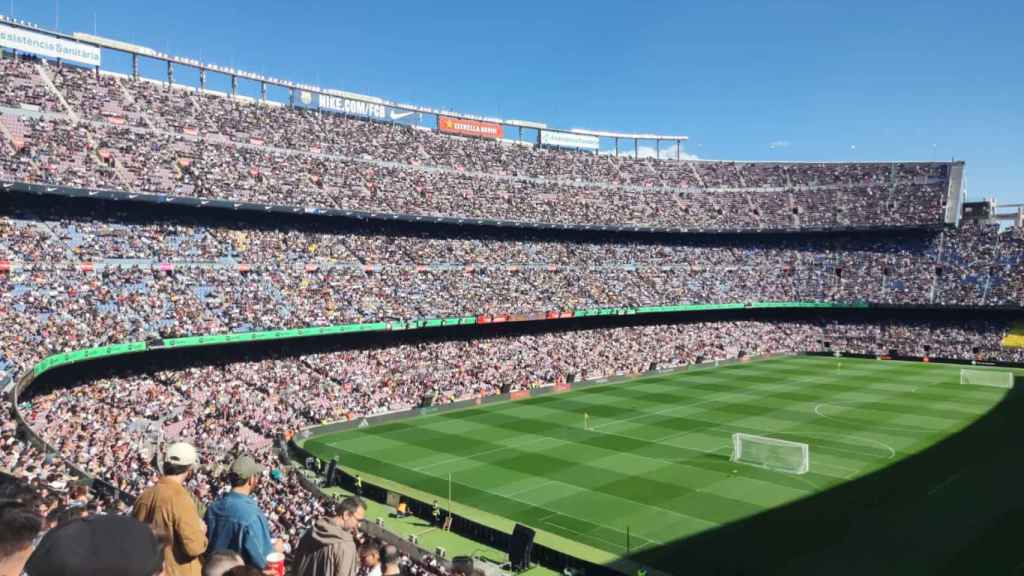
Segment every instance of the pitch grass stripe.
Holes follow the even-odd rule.
[[[666,458],[666,454],[657,454],[653,456],[646,454],[636,454],[642,450],[635,447],[631,447],[631,452],[640,457],[653,458],[661,460]],[[725,459],[724,454],[719,465],[721,472],[727,472],[729,465],[724,461]],[[486,459],[487,462],[495,462],[499,461],[501,457],[495,457]],[[500,449],[493,449],[486,451],[489,453],[500,452]],[[728,434],[723,433],[723,438],[728,440]],[[806,486],[800,486],[797,488],[806,490]],[[594,440],[588,438],[588,441],[593,442]],[[700,452],[709,452],[705,450],[700,450]],[[644,443],[643,439],[637,441]],[[647,446],[651,444],[646,441]],[[617,449],[623,449],[621,446]],[[603,441],[603,443],[607,443],[607,441]],[[603,448],[607,448],[606,446],[602,446]],[[482,457],[480,460],[484,460]]]
[[[409,435],[402,439],[406,442],[434,451],[449,452],[446,447],[460,444],[472,445],[476,453],[494,455],[500,451],[501,455],[487,460],[488,464],[513,472],[528,473],[561,480],[570,479],[576,485],[615,496],[615,492],[608,489],[608,484],[617,483],[630,476],[616,471],[573,460],[568,456],[558,457],[549,452],[533,452],[514,447],[506,447],[482,440],[433,430],[421,430],[419,434]],[[639,503],[654,505],[660,503],[660,498],[652,495],[692,490],[678,484],[668,484],[634,476],[633,484],[645,487],[633,499]],[[712,502],[713,506],[699,512],[686,514],[714,522],[724,521],[720,512],[737,513],[755,513],[755,509],[745,502],[723,499]],[[658,452],[658,447],[652,444],[631,440],[632,445],[628,446],[625,438],[617,439],[611,447],[602,446],[601,441],[591,437],[584,439],[589,433],[582,430],[575,430],[580,437],[576,443],[612,450],[649,454]],[[694,456],[694,451],[663,446],[659,456],[663,459],[683,460],[688,456]],[[724,461],[721,465],[723,470],[729,466]],[[546,425],[539,421],[531,421],[537,425]],[[675,454],[666,454],[665,448]]]
[[[551,511],[525,500],[498,495],[458,481],[453,481],[460,502],[475,508],[481,508],[483,503],[489,509],[508,518],[515,519],[530,525],[536,525],[535,519],[542,516],[551,517]],[[405,485],[418,486],[421,490],[438,495],[447,494],[448,479],[421,474],[416,478],[417,473],[406,468],[386,462],[365,457],[342,448],[334,448],[334,451],[341,455],[344,461],[351,463],[352,468],[360,470],[373,470]],[[609,551],[620,553],[625,551],[625,533],[620,531],[565,512],[556,512],[560,525],[575,524],[574,534],[579,535],[581,541]],[[637,537],[648,544],[658,543],[638,535]],[[316,449],[320,444],[312,440],[310,449]]]
[[[851,445],[853,446],[837,447],[832,447],[839,452],[845,452],[851,454],[858,455],[864,453],[858,448],[862,448],[858,445]],[[819,437],[818,442],[819,445],[823,444]],[[821,433],[816,433],[816,436],[820,436]],[[874,456],[869,454],[868,456]],[[846,470],[850,470],[847,467]]]
[[[702,397],[693,390],[682,393],[676,393],[671,395],[661,394],[648,398],[636,395],[634,391],[616,391],[616,395],[623,400],[633,400],[654,405],[663,405],[694,400],[710,406],[702,412],[730,412],[736,415],[764,415],[762,404],[768,401],[780,401],[790,406],[798,404],[814,404],[827,401],[828,395],[823,392],[817,394],[782,391],[769,394],[743,393],[737,388],[735,393],[742,394],[744,401],[732,402],[706,402],[698,399]],[[620,403],[609,402],[593,409],[593,415],[615,418],[626,409]],[[951,411],[934,417],[956,422],[972,412],[954,412],[957,416]],[[880,402],[876,406],[897,414],[906,414],[906,405],[890,405]],[[570,405],[563,404],[551,407],[561,410],[583,410],[587,407],[580,404]],[[801,417],[802,410],[791,409],[782,411],[776,416],[784,418],[791,416]],[[922,431],[918,428],[908,426],[907,431],[911,433]]]
[[[714,450],[671,444],[631,435],[609,432],[599,427],[595,430],[596,434],[628,439],[634,443],[630,446],[623,446],[622,440],[615,441],[607,438],[593,439],[587,436],[576,444],[591,444],[612,451],[621,451],[628,450],[633,455],[646,458],[653,458],[670,462],[684,461],[690,457],[685,453],[713,453],[720,452],[722,447],[728,447],[732,431],[739,431],[751,433],[762,432],[760,428],[734,426],[729,430],[722,429],[724,422],[716,421],[703,421],[702,430],[721,429],[722,445]],[[543,425],[543,421],[514,417],[506,413],[501,420],[496,420],[492,423],[496,428],[537,434],[535,425]],[[873,461],[878,456],[864,453],[855,445],[843,446],[836,444],[827,450],[842,452],[852,458]],[[680,456],[672,454],[673,449],[680,451]],[[669,447],[669,453],[664,450],[655,447]],[[615,425],[619,421],[612,420],[608,424]],[[564,438],[549,436],[554,439],[562,439],[567,442]],[[687,433],[694,431],[688,428]],[[424,468],[436,466],[433,464]]]
[[[558,517],[550,518],[554,523],[569,529],[583,531],[593,530],[592,537],[613,541],[621,539],[621,533],[600,525],[603,520],[598,520],[601,516],[595,506],[586,505],[588,501],[587,492],[584,487],[579,493],[570,495],[551,502],[550,505],[562,508],[562,512],[574,517],[585,517],[595,528],[589,528],[585,525],[580,525],[575,521],[563,521],[565,518]],[[670,481],[671,477],[679,474],[679,466],[672,464],[665,464],[664,468],[646,469],[644,474],[649,474],[660,482],[669,486],[676,491],[672,494],[682,494],[680,498],[675,498],[683,501],[675,504],[671,509],[676,510],[682,510],[684,514],[692,514],[692,508],[705,506],[705,496],[704,489],[698,488],[685,493],[681,493],[674,486],[675,482]],[[653,410],[663,408],[664,404],[657,402],[653,403],[633,400],[628,401],[614,395],[597,395],[594,399],[621,405],[631,405],[634,411],[647,413],[643,422],[637,422],[629,428],[629,432],[636,432],[641,435],[655,433],[658,428],[650,428],[646,426],[646,420],[652,418],[650,414]],[[482,426],[468,419],[455,419],[452,423],[460,426],[452,426],[453,429],[459,428],[462,439],[466,437],[465,432],[469,431],[471,436],[475,430],[478,436],[486,436],[492,445],[496,445],[494,439],[504,437],[536,438],[527,434],[505,431],[495,427]],[[527,420],[532,419],[549,419],[553,418],[544,414],[552,414],[551,410],[544,412],[544,405],[549,402],[542,402],[537,406],[533,406],[531,401],[524,402],[512,403],[497,405],[503,408],[499,410],[494,410],[494,413],[503,413],[507,411],[513,415]],[[687,464],[694,472],[687,475],[695,474],[702,472],[705,478],[712,480],[711,486],[728,494],[730,492],[724,488],[731,484],[725,475],[720,475],[713,469],[700,470],[700,466],[694,467],[694,462],[692,461]],[[688,533],[682,527],[680,532],[675,532],[671,526],[656,522],[656,518],[653,518],[652,509],[638,506],[639,511],[632,517],[635,521],[640,518],[651,517],[652,522],[648,526],[663,526],[669,539]],[[857,389],[863,391],[865,387],[851,385],[844,391],[840,390],[838,394],[834,393],[830,395],[829,392],[836,392],[835,389],[823,391],[826,401],[830,400],[845,401],[846,397],[854,396],[860,401],[868,399],[863,395],[856,395]],[[892,393],[892,388],[885,385],[871,385],[872,378],[888,378],[892,376],[884,374],[880,376],[871,377],[860,374],[844,374],[839,377],[842,381],[859,380],[864,380],[872,389],[878,387],[884,397],[886,391]],[[785,382],[773,384],[769,383],[758,385],[756,381],[762,379],[758,375],[743,379],[743,373],[734,374],[745,383],[755,382],[749,385],[754,389],[761,388],[766,388],[777,394],[780,390],[774,389],[775,386],[785,388]],[[560,454],[564,451],[573,452],[583,452],[583,450],[590,450],[585,454],[593,456],[593,448],[577,443],[571,443],[567,445],[560,439],[554,441],[560,445],[556,449]],[[672,390],[665,390],[670,386],[669,381],[652,381],[644,379],[635,386],[651,386],[655,392],[661,393]],[[632,476],[619,473],[618,477],[611,478],[612,483],[624,483],[621,489],[615,489],[616,498],[625,493],[625,488],[632,484]],[[683,382],[678,385],[682,388],[687,388],[689,383],[698,380],[702,383],[706,383],[703,376],[699,376],[703,372],[695,372],[686,374],[680,374],[679,378]],[[765,400],[767,410],[758,416],[771,413],[773,408],[780,405],[785,405],[787,398],[783,397]],[[641,467],[642,461],[624,456],[620,461],[626,470],[632,467],[634,472]],[[345,432],[352,441],[344,443],[347,449],[359,450],[359,433]],[[591,465],[591,469],[601,470],[607,466],[615,466],[615,459],[613,455],[600,458],[599,466]],[[697,390],[696,392],[705,396],[713,393],[716,397],[715,402],[722,402],[721,397],[730,396],[736,391],[727,391],[712,392]],[[541,492],[538,488],[537,492],[526,490],[520,496],[520,500],[535,500],[548,491]],[[881,419],[898,416],[892,411],[884,411],[880,414],[868,411],[866,421],[873,418]],[[500,485],[503,477],[509,475],[499,467],[494,470],[493,477],[489,482],[496,485]],[[766,481],[772,481],[772,477],[777,475],[754,469],[743,471],[743,477],[748,477],[748,472],[752,478],[758,471],[766,474]],[[536,399],[539,400],[553,398],[560,400],[571,400],[576,397],[577,391],[567,395],[549,396]],[[416,420],[432,427],[442,420],[441,418],[427,417]],[[736,417],[726,414],[713,414],[716,420],[721,420],[720,425],[729,425],[728,420]],[[580,428],[579,417],[574,417],[571,423],[563,423],[563,428],[576,429]],[[818,376],[825,376],[825,370],[808,365],[808,371],[803,372],[804,376],[809,372],[819,372]],[[529,523],[552,513],[549,508],[548,511],[533,517],[520,520]],[[723,374],[736,373],[737,369],[726,370],[727,366],[713,371],[717,374]],[[763,508],[765,503],[781,497],[771,495],[766,493],[765,498],[760,500]],[[527,478],[531,475],[527,469],[515,475],[518,478]],[[607,443],[600,442],[600,451],[604,454],[613,454],[604,449],[609,447]],[[612,548],[616,551],[621,552],[621,548],[607,543],[600,546],[606,549]],[[596,498],[598,503],[608,497],[598,491]],[[664,540],[660,533],[656,536],[654,532],[643,536]],[[988,396],[972,395],[977,404]],[[522,503],[515,506],[506,503],[499,506],[522,509]],[[608,387],[634,387],[629,383],[611,385]],[[483,464],[479,472],[473,472],[482,475],[486,474],[486,464]],[[948,402],[950,397],[939,397],[934,400]],[[756,418],[756,416],[746,416],[741,412],[739,419]],[[579,509],[570,509],[565,507],[571,504],[579,505]],[[639,485],[638,490],[649,490],[649,486]],[[437,480],[446,488],[446,478]],[[844,372],[855,372],[846,368],[846,361],[844,360]],[[601,387],[584,389],[580,392],[600,389]],[[495,456],[506,456],[501,451],[495,452]],[[545,433],[553,432],[561,437],[557,430],[549,430]],[[906,378],[912,378],[913,368],[906,374],[911,374]],[[757,363],[757,367],[764,367],[766,363]],[[434,493],[442,494],[446,491],[442,489]],[[666,447],[656,445],[658,451]],[[674,400],[671,402],[686,402],[686,400]],[[428,449],[427,453],[436,453],[436,451]],[[534,475],[540,478],[540,474],[535,471]],[[586,537],[580,535],[579,540],[584,540]],[[710,379],[713,383],[718,376],[714,377]],[[495,510],[495,507],[487,507],[488,510]],[[588,474],[593,470],[584,469]],[[523,414],[528,414],[530,418],[525,418]],[[559,455],[560,459],[569,457]],[[795,363],[791,360],[784,363]],[[466,424],[474,424],[467,428]],[[664,431],[656,434],[664,435]],[[403,442],[405,434],[401,434]],[[450,451],[442,451],[442,453],[450,453]],[[628,438],[625,442],[632,442]],[[689,503],[684,500],[690,498]],[[512,518],[509,514],[502,514]],[[814,460],[812,456],[812,469]],[[845,426],[848,431],[850,426]],[[900,371],[894,371],[896,375]],[[779,376],[783,379],[787,376]],[[877,401],[885,401],[884,398]],[[548,443],[552,440],[544,440]],[[477,506],[482,509],[485,506]],[[790,402],[795,399],[789,398]],[[810,386],[817,386],[815,383]],[[990,401],[995,402],[996,398]],[[374,427],[369,430],[381,427]],[[691,482],[692,485],[698,482]],[[840,429],[844,425],[839,425]],[[339,440],[343,439],[339,435]],[[311,442],[311,447],[315,444]],[[541,449],[538,444],[537,449]],[[464,489],[460,485],[460,490]],[[805,490],[807,486],[802,486]],[[919,373],[924,374],[923,370]],[[487,411],[478,409],[482,412]],[[650,443],[649,439],[645,441]]]
[[[841,447],[838,446],[832,447],[837,451],[855,455],[860,455],[864,453],[859,450],[860,446],[856,445],[845,446]],[[507,426],[507,422],[503,424]],[[872,457],[870,454],[867,456]]]
[[[770,396],[750,394],[750,398],[756,399],[755,402],[773,405],[778,404],[786,406],[812,405],[827,401],[822,394],[812,394],[781,391]],[[890,402],[890,399],[898,397],[891,395],[884,400],[878,396],[873,396],[876,401],[870,402],[862,398],[855,401],[879,412],[888,412],[898,415],[906,414],[908,403]],[[954,422],[978,413],[975,411],[949,411],[939,414],[937,410],[930,408],[922,410],[920,401],[918,407],[923,416],[942,420],[943,424],[935,428],[923,428],[927,430],[944,428],[948,422]],[[680,402],[692,398],[700,398],[692,394],[695,390],[687,390],[687,394],[681,394],[677,393],[670,396],[658,396],[649,398],[653,403]],[[804,410],[792,410],[786,414],[774,411],[772,415],[778,417],[786,417]],[[617,390],[617,394],[623,398],[633,398],[632,393],[625,390]],[[735,406],[728,406],[718,407],[714,405],[710,409],[722,409],[734,411],[739,409]],[[822,380],[813,380],[814,388],[818,388]],[[912,433],[915,428],[909,425],[906,429]],[[847,402],[845,399],[836,402]],[[804,384],[811,383],[805,380]],[[804,388],[813,387],[805,385]]]
[[[654,420],[653,424],[664,428],[668,423],[672,423],[673,433],[711,428],[721,425],[723,421],[715,419],[698,419],[690,417],[677,417],[661,415],[661,417]],[[544,433],[541,427],[545,424],[534,421],[524,421],[510,417],[496,418],[492,417],[489,424],[501,428],[514,430],[519,432],[535,434]],[[614,417],[632,411],[632,408],[623,409],[615,407],[615,412],[603,411],[601,414],[611,416],[609,421],[613,426],[621,421]],[[575,413],[589,408],[593,411],[593,405],[584,406],[575,405],[571,406],[560,406],[559,409]],[[760,412],[755,410],[739,412],[742,415],[761,415],[765,414],[763,407]],[[688,406],[670,406],[669,410],[675,410],[690,407]],[[798,413],[801,420],[809,417],[806,413]],[[757,402],[750,402],[751,407],[756,408]],[[715,410],[706,410],[701,414],[707,414]],[[555,427],[548,424],[546,429],[551,429]],[[713,400],[704,403],[714,404]],[[679,423],[685,424],[680,429]],[[648,421],[649,426],[652,421]]]
[[[844,453],[856,456],[864,456],[869,460],[873,460],[881,457],[890,458],[893,456],[885,452],[893,450],[888,445],[869,439],[854,439],[854,444],[838,443],[835,438],[827,438],[823,441],[822,436],[837,436],[816,430],[813,434],[816,445],[820,448],[819,453],[819,457],[822,452],[827,453],[829,452]],[[865,453],[861,444],[868,443],[869,452]],[[879,446],[883,449],[881,455],[876,451]],[[838,467],[848,472],[852,470],[847,467]]]
[[[902,414],[887,414],[871,422],[862,421],[859,426],[854,426],[845,435],[846,440],[853,442],[858,441],[868,444],[875,444],[893,451],[892,446],[875,438],[879,432],[888,432],[889,425],[885,424],[895,418],[899,418]],[[835,434],[820,432],[818,423],[810,422],[804,425],[783,431],[788,435],[799,441],[807,442],[820,453],[823,444],[835,441]],[[981,415],[982,411],[978,411],[974,414],[967,416],[959,422],[952,423],[943,430],[921,437],[916,441],[908,442],[902,445],[897,444],[904,453],[913,453],[942,437],[958,430]],[[920,409],[928,411],[928,406],[924,405]],[[893,441],[886,439],[889,443]]]
[[[869,385],[852,385],[840,382],[829,381],[823,382],[819,386],[835,392],[851,391],[856,393],[881,391],[888,392],[893,391],[892,386],[887,386],[885,390],[881,390]],[[948,382],[951,387],[947,390],[932,392],[927,390],[921,391],[921,397],[939,399],[948,399],[948,394],[953,393],[958,395],[962,388],[951,378]],[[709,383],[703,383],[699,382],[694,384],[687,384],[685,388],[712,389],[717,385],[721,385],[721,381]],[[984,407],[989,405],[990,397],[982,402],[974,401],[964,396],[963,400],[965,404]],[[918,373],[901,370],[889,370],[884,373],[891,377],[902,373],[908,374],[912,377],[917,377]],[[767,373],[771,376],[770,380],[778,380],[779,374],[790,376],[799,377],[801,373],[787,372]],[[858,374],[865,376],[874,376],[878,374],[879,370],[875,370],[870,374]],[[849,378],[852,374],[843,374],[843,378]],[[903,386],[897,386],[896,390],[903,391]],[[826,372],[822,371],[820,376],[827,376]],[[746,382],[735,383],[742,386]]]
[[[892,426],[891,422],[896,419],[905,418],[905,413],[892,412],[879,416],[875,403],[865,403],[863,404],[853,404],[856,410],[869,410],[868,415],[874,415],[874,421],[869,421],[865,418],[840,419],[845,423],[854,425],[852,432],[856,432],[863,437],[868,437],[871,433],[883,432],[887,433]],[[977,410],[972,414],[967,414],[959,420],[948,423],[943,429],[927,435],[921,438],[916,443],[912,443],[907,449],[912,449],[929,444],[934,440],[960,429],[983,414],[984,410]],[[930,415],[935,411],[930,406],[933,402],[924,401],[918,409]],[[843,405],[844,400],[836,400],[836,404]],[[816,405],[815,410],[816,414],[821,414]],[[902,393],[905,397],[908,393]],[[850,410],[846,409],[844,414]]]
[[[741,392],[760,389],[768,389],[768,384],[777,384],[786,390],[774,394],[775,397],[786,399],[808,401],[821,399],[822,394],[799,397],[792,395],[792,385],[793,379],[782,380],[777,376],[771,380],[759,381],[745,380],[741,382],[726,382],[722,381],[696,384],[690,383],[679,385],[672,395],[655,397],[652,403],[690,399],[694,390],[711,392],[728,391]],[[627,398],[637,397],[643,402],[643,396],[630,389],[624,390],[601,390],[601,394],[615,394]],[[821,392],[835,389],[826,382],[815,387]],[[753,392],[746,392],[757,397],[768,397],[768,394]],[[857,390],[857,388],[847,387],[836,391],[851,390]],[[751,384],[757,384],[759,387],[752,387]]]
[[[731,412],[738,415],[764,415],[763,408],[758,410],[759,400],[771,398],[796,399],[790,392],[778,392],[770,394],[751,394],[751,399],[745,402],[715,404],[712,409],[703,412],[722,411]],[[678,393],[671,396],[662,396],[649,403],[656,405],[699,398],[701,396]],[[615,419],[621,415],[624,409],[609,404],[593,410],[600,416]],[[570,405],[565,401],[551,407],[566,411],[581,411],[588,407],[580,404]],[[824,393],[803,395],[798,397],[803,402],[820,402],[828,400]],[[609,393],[618,395],[625,399],[630,399],[643,402],[644,398],[633,395],[632,391],[613,391]],[[787,416],[800,418],[800,412],[792,409]],[[923,431],[917,428],[908,428],[907,431],[912,434]],[[715,387],[715,391],[721,390],[721,387]],[[739,390],[733,385],[732,390]],[[707,390],[706,386],[701,388]]]

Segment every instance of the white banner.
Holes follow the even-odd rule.
[[[540,141],[542,145],[593,150],[599,149],[599,139],[597,136],[540,130]]]
[[[318,104],[321,109],[330,110],[352,115],[364,116],[380,120],[388,120],[388,107],[382,104],[361,101],[342,97],[323,94],[318,94]]]
[[[93,66],[99,66],[101,61],[101,51],[99,47],[53,37],[48,35],[0,24],[0,46],[14,50],[30,52],[46,57],[71,61]]]

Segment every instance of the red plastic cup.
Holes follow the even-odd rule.
[[[284,576],[285,572],[285,558],[284,554],[277,552],[272,552],[266,556],[267,564],[266,571],[272,571],[278,575],[276,576]]]

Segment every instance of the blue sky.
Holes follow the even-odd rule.
[[[51,28],[59,16],[59,30],[93,32],[171,53],[299,81],[463,112],[540,121],[556,126],[690,135],[685,151],[703,158],[765,160],[967,160],[967,190],[971,198],[996,197],[1002,202],[1024,202],[1024,38],[1024,1],[967,3],[883,2],[614,2],[339,2],[323,3],[174,1],[168,2],[63,1],[14,0],[15,16]],[[164,69],[153,65],[142,72],[160,78]],[[113,69],[125,69],[126,61],[107,58]],[[9,13],[11,0],[0,0],[0,11]]]

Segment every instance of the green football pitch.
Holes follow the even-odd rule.
[[[659,547],[814,495],[892,465],[965,428],[994,407],[1008,392],[1004,389],[960,384],[960,366],[829,357],[799,356],[731,364],[589,386],[568,392],[426,415],[310,438],[304,447],[324,460],[336,457],[344,470],[387,481],[389,488],[415,495],[433,495],[446,503],[450,486],[457,513],[520,522],[538,530],[538,542],[602,562]],[[729,461],[735,431],[809,444],[810,471],[798,476]],[[591,430],[584,427],[584,413],[591,416]],[[574,550],[567,542],[584,545]]]

